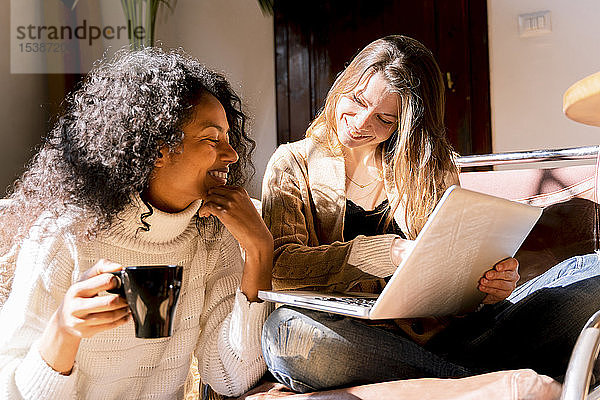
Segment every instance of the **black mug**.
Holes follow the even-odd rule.
[[[111,273],[119,280],[118,287],[107,292],[118,294],[127,300],[133,316],[137,338],[159,338],[171,336],[172,332],[172,324],[181,287],[183,271],[183,267],[176,265],[158,265],[154,266],[128,266],[117,272]]]

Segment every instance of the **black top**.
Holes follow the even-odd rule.
[[[400,236],[405,239],[405,236],[393,218],[386,230],[384,230],[385,221],[390,209],[389,204],[387,199],[378,205],[374,210],[367,211],[347,198],[343,233],[345,241],[353,240],[357,235],[372,236],[383,234],[395,234]]]

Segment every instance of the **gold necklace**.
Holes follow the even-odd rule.
[[[359,188],[363,189],[369,186],[374,183],[379,181],[379,182],[383,181],[381,177],[378,177],[366,184],[360,184],[355,181],[346,174],[346,178],[352,183],[359,187]]]
[[[352,198],[348,197],[347,198],[355,202],[369,197],[378,190],[378,187],[380,191],[382,189],[377,185],[371,189],[364,193],[360,196],[352,196]],[[376,196],[379,197],[379,196],[380,195]]]

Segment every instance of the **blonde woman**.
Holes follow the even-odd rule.
[[[446,138],[444,124],[444,87],[440,71],[431,52],[416,40],[402,36],[387,36],[366,46],[337,78],[329,92],[323,109],[310,126],[304,140],[281,146],[271,158],[263,183],[263,216],[274,237],[275,249],[273,284],[276,288],[318,288],[322,290],[373,289],[380,279],[391,275],[406,253],[445,190],[458,182],[458,171],[453,161],[453,151]],[[475,361],[452,356],[446,343],[435,345],[457,330],[458,322],[429,320],[402,321],[382,327],[339,316],[282,306],[267,321],[263,334],[263,350],[267,364],[275,377],[295,390],[308,391],[353,383],[426,376],[464,376],[488,367]],[[513,258],[491,267],[480,280],[478,287],[485,295],[483,304],[493,305],[466,320],[488,314],[490,307],[499,310],[516,287],[518,262]],[[594,312],[580,309],[583,322]],[[434,336],[426,346],[436,350],[432,353],[421,346]],[[478,327],[487,326],[482,320],[472,323]]]

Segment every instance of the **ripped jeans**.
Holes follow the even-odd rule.
[[[425,377],[461,377],[503,369],[530,368],[560,380],[565,372],[572,349],[584,324],[600,307],[600,259],[596,253],[567,259],[539,276],[518,287],[507,300],[493,305],[486,305],[481,310],[453,320],[447,328],[432,338],[423,348],[404,335],[371,325],[355,318],[286,306],[275,309],[264,325],[262,340],[263,355],[270,371],[277,380],[296,391],[305,392],[356,384]]]

